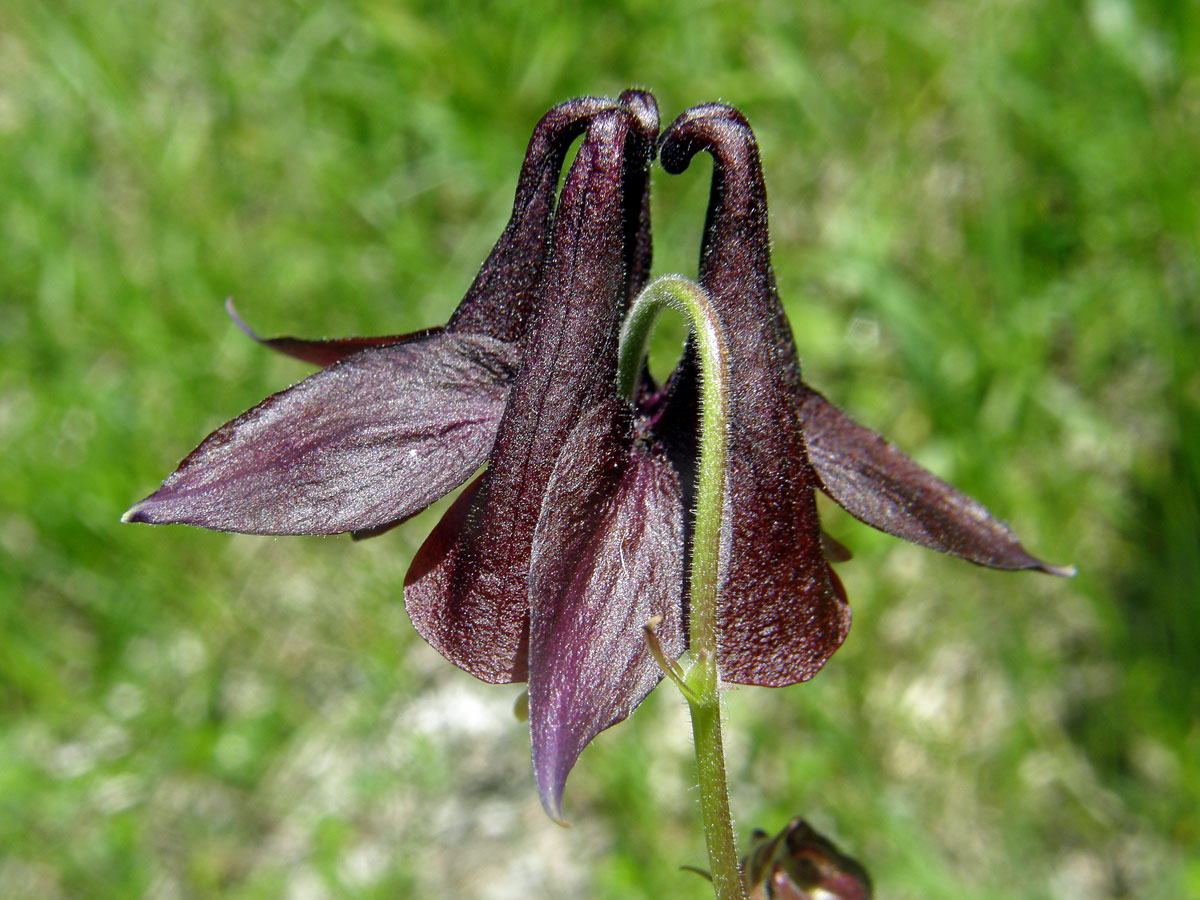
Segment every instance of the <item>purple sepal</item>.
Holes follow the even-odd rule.
[[[124,521],[155,524],[184,523],[218,530],[263,534],[326,534],[373,529],[412,515],[464,482],[482,463],[493,444],[517,359],[513,345],[483,336],[439,333],[406,343],[364,350],[273,396],[211,434],[154,493],[125,513]]]
[[[530,580],[529,702],[534,771],[543,804],[550,817],[562,821],[561,797],[566,778],[584,747],[600,732],[628,716],[663,677],[647,646],[643,627],[653,616],[663,616],[656,633],[664,652],[673,660],[684,652],[682,605],[684,538],[680,485],[663,452],[631,441],[628,410],[615,397],[597,407],[580,421],[564,445],[546,490],[533,547]]]
[[[807,441],[809,457],[826,493],[860,521],[905,540],[992,568],[1012,570],[1036,569],[1054,575],[1073,575],[1073,569],[1050,565],[1030,555],[1004,524],[993,517],[981,504],[930,473],[876,433],[860,425],[818,393],[807,388],[798,406]]]

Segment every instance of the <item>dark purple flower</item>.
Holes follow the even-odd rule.
[[[687,534],[698,429],[696,375],[691,354],[663,389],[642,378],[635,408],[615,391],[620,325],[650,271],[649,172],[659,122],[652,96],[631,90],[617,100],[571,100],[547,114],[534,131],[518,185],[512,220],[447,326],[410,335],[333,341],[276,338],[262,343],[326,368],[213,432],[149,498],[126,512],[125,521],[192,524],[221,530],[271,534],[378,533],[425,508],[487,466],[459,497],[422,546],[406,578],[405,603],[416,630],[450,661],[487,682],[527,681],[535,773],[546,810],[559,819],[564,781],[582,749],[597,733],[627,716],[662,677],[642,635],[645,622],[659,616],[657,639],[672,659],[685,648]],[[765,191],[753,135],[737,111],[716,105],[696,108],[680,117],[663,137],[663,166],[678,173],[700,149],[715,157],[713,187],[701,258],[701,279],[717,310],[730,358],[729,470],[720,585],[722,678],[741,683],[783,685],[811,677],[843,640],[850,621],[844,593],[824,557],[812,490],[819,487],[868,524],[990,566],[1053,570],[1029,556],[983,509],[853,422],[803,383],[770,266]],[[555,209],[554,195],[566,151],[584,133]]]

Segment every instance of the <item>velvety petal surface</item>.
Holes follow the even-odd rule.
[[[1052,566],[1028,554],[1011,531],[976,500],[960,492],[923,468],[874,432],[858,424],[819,393],[806,388],[798,407],[806,436],[808,453],[825,492],[848,512],[865,523],[900,538],[997,569],[1035,569],[1057,575],[1073,575],[1073,568]]]
[[[406,580],[405,603],[415,629],[436,649],[453,662],[485,681],[500,682],[526,678],[528,627],[528,582],[532,545],[544,493],[564,441],[582,415],[613,391],[618,317],[626,297],[627,224],[638,220],[626,214],[629,204],[640,204],[652,145],[637,132],[637,120],[622,109],[597,115],[592,121],[567,178],[554,224],[553,250],[528,336],[522,346],[522,366],[512,388],[488,469],[468,511],[457,519],[459,526],[453,536],[440,527],[421,550]]]
[[[663,677],[647,646],[643,627],[653,616],[663,616],[656,633],[665,652],[674,660],[684,651],[682,608],[684,539],[683,510],[678,479],[663,453],[631,441],[628,410],[615,397],[587,413],[565,443],[547,487],[533,544],[530,580],[529,705],[534,771],[544,807],[551,817],[562,821],[561,798],[566,778],[584,747],[600,732],[628,716]]]
[[[719,591],[721,640],[718,658],[723,679],[738,683],[779,686],[811,678],[844,640],[851,614],[824,558],[813,490],[817,483],[809,464],[794,398],[803,386],[790,330],[777,294],[771,263],[765,187],[754,135],[740,113],[718,103],[685,111],[664,133],[660,151],[663,167],[674,174],[685,170],[696,152],[707,151],[714,159],[712,186],[700,262],[700,281],[711,297],[725,335],[730,368],[727,507]],[[696,375],[694,365],[680,372],[672,393],[653,428],[670,447],[686,446],[686,439],[672,434],[695,407]]]
[[[183,523],[221,530],[265,534],[328,534],[372,528],[412,515],[465,481],[480,465],[493,445],[517,359],[513,345],[484,336],[437,333],[402,344],[364,350],[273,396],[211,434],[153,494],[125,513],[124,521],[158,524]]]

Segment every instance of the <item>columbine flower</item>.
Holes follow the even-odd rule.
[[[645,376],[634,389],[637,411],[615,390],[620,326],[631,299],[646,283],[651,254],[647,189],[659,118],[651,95],[630,90],[617,101],[582,99],[558,106],[538,124],[525,159],[511,222],[447,326],[410,335],[337,341],[263,340],[272,348],[328,367],[215,431],[153,494],[126,513],[125,521],[193,524],[221,530],[276,534],[379,533],[466,482],[485,460],[488,468],[459,497],[421,548],[406,578],[405,605],[419,634],[456,665],[487,682],[528,681],[534,768],[544,807],[558,819],[566,776],[590,739],[631,712],[663,675],[644,641],[643,625],[654,618],[662,650],[672,659],[684,652],[685,559],[699,417],[693,355],[660,391]],[[729,360],[729,459],[719,596],[722,634],[718,658],[725,680],[778,686],[811,677],[843,640],[850,621],[844,593],[822,554],[813,490],[819,487],[868,524],[987,565],[1057,571],[1032,558],[986,511],[853,422],[804,384],[771,273],[764,187],[753,136],[740,113],[709,105],[686,112],[664,135],[664,166],[677,173],[702,148],[715,158],[713,189],[702,252],[701,279],[713,302]],[[586,131],[554,211],[554,192],[569,143]]]

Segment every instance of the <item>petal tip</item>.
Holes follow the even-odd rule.
[[[1045,563],[1039,563],[1036,570],[1052,575],[1065,578],[1074,578],[1078,573],[1078,569],[1073,563],[1065,566],[1058,566]]]
[[[126,523],[156,525],[179,523],[180,519],[172,517],[169,511],[165,512],[162,500],[159,496],[161,490],[156,492],[137,502],[122,514],[120,521]]]
[[[547,787],[540,783],[542,778],[538,778],[538,786],[541,802],[544,810],[549,819],[561,827],[566,828],[571,827],[564,817],[562,809],[562,793],[564,785],[560,784]]]
[[[133,505],[121,515],[120,520],[123,523],[139,523],[150,524],[149,518],[144,515],[144,510],[146,503],[145,499]]]
[[[235,307],[232,296],[228,296],[224,302],[224,307],[226,312],[229,317],[238,328],[251,339],[262,344],[263,339],[252,329],[238,313]]]
[[[541,803],[546,814],[552,821],[563,827],[569,827],[562,810],[562,800],[568,775],[578,757],[578,752],[563,752],[563,747],[552,738],[549,742],[538,740],[538,735],[544,731],[538,727],[540,718],[535,703],[530,710],[531,731],[535,780]],[[536,699],[531,695],[531,702]]]

